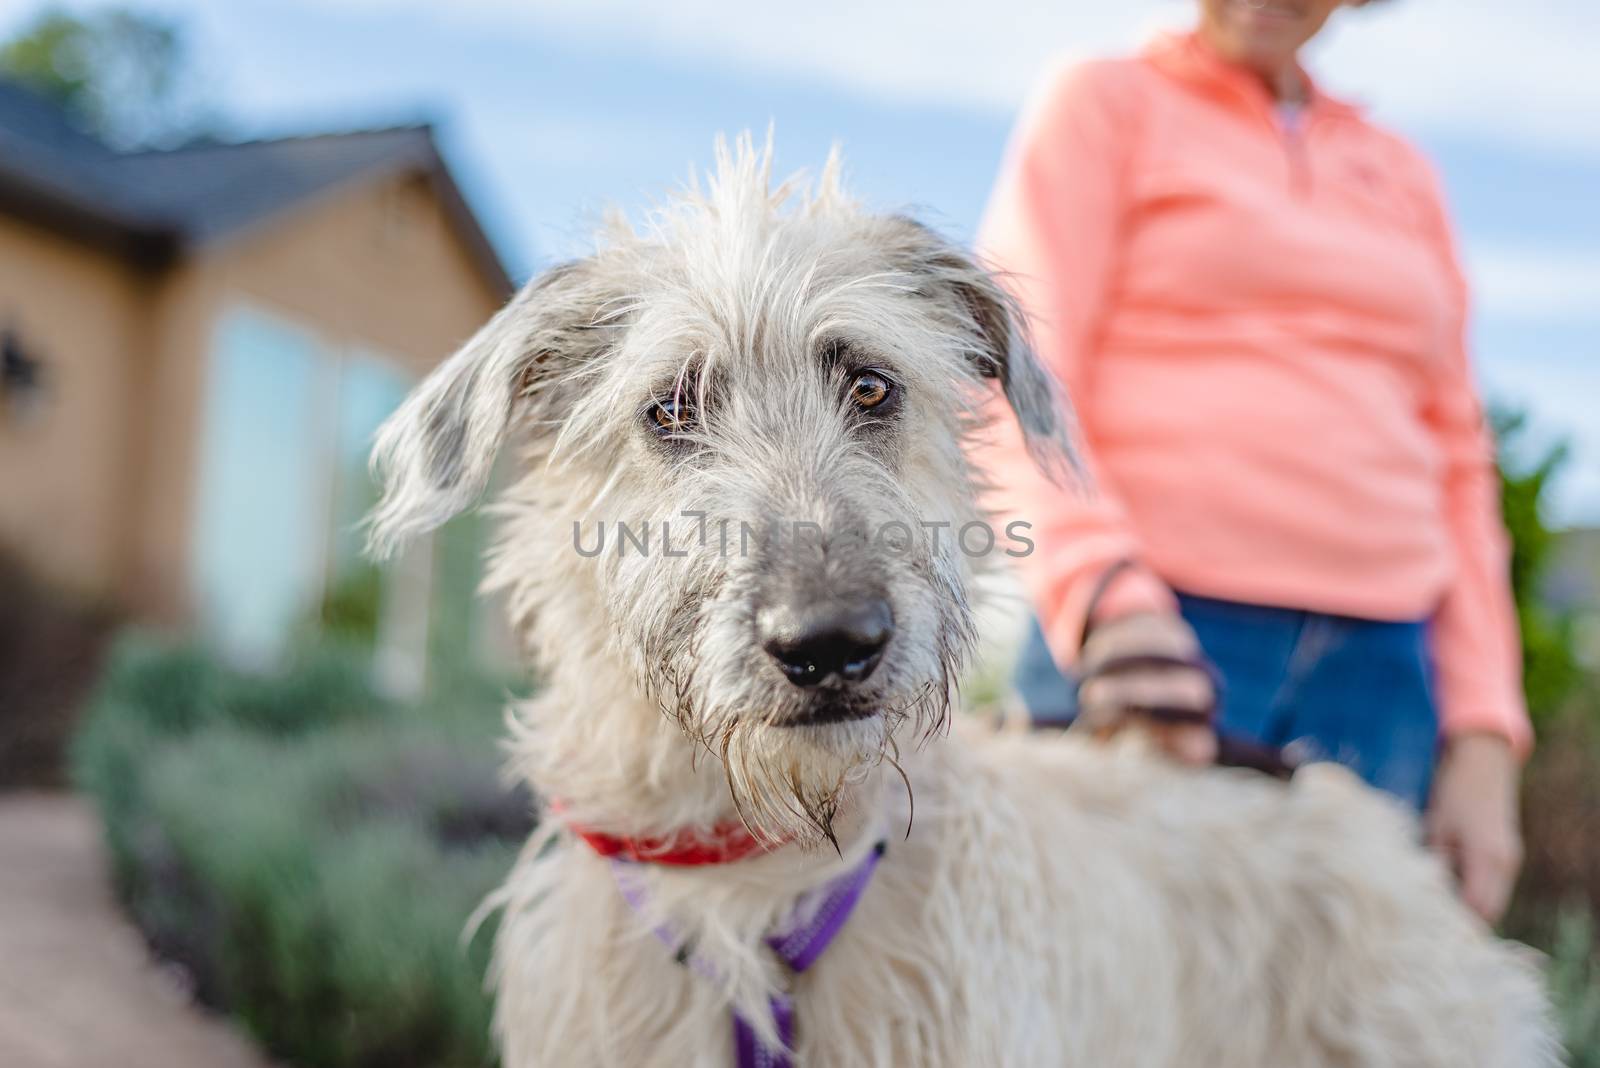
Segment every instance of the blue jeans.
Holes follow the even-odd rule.
[[[1436,757],[1439,730],[1426,623],[1374,621],[1178,594],[1181,611],[1224,681],[1217,717],[1219,730],[1275,747],[1297,741],[1316,759],[1336,760],[1351,767],[1367,781],[1422,810],[1427,801]],[[1039,626],[1034,622],[1014,680],[1036,724],[1062,724],[1076,713],[1074,685],[1055,668]]]

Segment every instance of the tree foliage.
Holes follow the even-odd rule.
[[[16,81],[62,106],[87,130],[120,147],[134,147],[174,140],[194,132],[201,120],[186,37],[179,23],[131,9],[112,8],[80,14],[58,9],[45,10],[0,47],[0,75]]]
[[[1557,713],[1582,676],[1574,650],[1573,620],[1550,607],[1543,594],[1542,581],[1559,537],[1545,520],[1543,507],[1550,484],[1568,460],[1569,450],[1565,442],[1530,451],[1526,413],[1501,409],[1490,415],[1498,443],[1503,518],[1512,541],[1511,576],[1523,646],[1525,692],[1536,724]]]

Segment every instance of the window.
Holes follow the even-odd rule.
[[[381,572],[360,554],[365,540],[360,524],[378,497],[378,488],[368,470],[368,459],[378,426],[402,403],[411,383],[382,357],[365,349],[347,352],[340,364],[331,493],[331,519],[324,624],[335,624],[327,617],[343,595],[351,595],[344,608],[353,614],[370,613],[370,618],[346,619],[342,622],[366,630],[374,644],[376,677],[383,688],[397,694],[416,694],[425,683],[433,578],[431,538],[422,538]]]
[[[201,626],[223,650],[241,662],[265,667],[281,655],[295,626],[308,618],[322,593],[327,495],[323,487],[326,413],[334,363],[312,335],[254,310],[235,309],[222,317],[215,335],[205,390],[192,571],[196,608]]]
[[[372,644],[377,681],[396,694],[418,693],[425,680],[433,580],[431,539],[422,539],[397,561],[381,570],[363,557],[361,521],[378,496],[366,463],[377,428],[405,397],[411,383],[390,361],[366,349],[338,349],[304,330],[260,310],[237,308],[224,315],[216,332],[205,395],[193,565],[196,610],[203,630],[236,662],[266,668],[281,658],[297,634],[319,626],[345,639]]]

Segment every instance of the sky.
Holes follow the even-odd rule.
[[[1016,110],[1045,68],[1064,59],[1129,51],[1157,29],[1190,21],[1194,0],[790,0],[147,0],[137,5],[181,18],[192,38],[208,103],[241,136],[434,120],[453,168],[517,277],[584,249],[597,214],[610,204],[636,210],[663,196],[709,158],[716,133],[774,128],[780,170],[818,166],[835,141],[843,147],[852,188],[872,207],[913,211],[960,240],[972,237]],[[1583,0],[1394,0],[1337,14],[1308,61],[1320,82],[1420,144],[1443,169],[1475,292],[1474,352],[1486,395],[1527,408],[1542,440],[1570,439],[1575,455],[1556,490],[1555,521],[1600,525],[1600,72],[1600,2]],[[0,0],[0,35],[40,10],[38,0]],[[67,0],[68,9],[102,7],[100,0]]]

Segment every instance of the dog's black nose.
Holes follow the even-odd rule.
[[[764,650],[772,656],[791,683],[803,687],[815,686],[834,676],[848,683],[860,682],[872,674],[880,662],[882,652],[893,633],[893,615],[887,602],[881,598],[847,605],[831,605],[804,612],[788,606],[772,606],[761,609],[757,617],[758,634]]]

